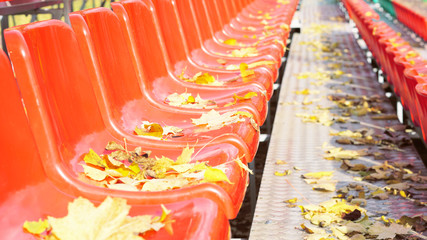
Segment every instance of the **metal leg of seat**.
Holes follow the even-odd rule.
[[[64,10],[63,8],[64,15],[64,19],[65,23],[70,24],[70,22],[69,15],[68,15],[71,11],[71,4],[72,4],[71,0],[65,0],[63,1],[64,3]]]
[[[255,158],[253,161],[249,163],[249,167],[253,172],[254,173],[250,175],[249,191],[250,197],[250,202],[251,212],[254,213],[256,205],[257,197],[256,183],[256,179],[255,174],[256,176],[255,167]]]
[[[5,41],[4,36],[4,30],[9,27],[9,15],[3,15],[1,21],[1,26],[2,42],[2,47],[3,49],[7,54],[7,50]]]

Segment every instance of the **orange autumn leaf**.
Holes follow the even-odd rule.
[[[228,62],[224,59],[218,59],[216,60],[219,64],[224,65]]]
[[[233,46],[237,45],[237,41],[238,40],[231,38],[226,40],[222,43]]]
[[[37,221],[25,221],[23,225],[23,228],[26,232],[37,235],[41,234],[47,230],[50,226],[47,220],[44,220],[40,219]]]
[[[236,49],[231,52],[231,56],[234,57],[251,57],[258,56],[258,52],[256,48],[252,47],[247,47],[249,48],[244,48]]]
[[[184,68],[181,73],[178,77],[180,79],[187,82],[191,82],[196,84],[205,85],[222,86],[224,82],[220,82],[216,80],[214,76],[213,76],[208,73],[204,73],[200,72],[196,73],[193,77],[186,77],[185,70],[186,72],[186,68]]]
[[[253,92],[249,92],[247,93],[243,96],[239,96],[235,94],[234,95],[233,97],[234,101],[230,103],[225,104],[224,107],[226,107],[234,105],[238,102],[241,101],[249,100],[253,97],[258,96],[257,93]]]
[[[182,136],[182,133],[183,129],[173,126],[163,126],[163,127],[159,124],[146,121],[143,121],[140,127],[136,126],[134,130],[134,134],[141,136],[159,138],[164,140],[169,136],[175,137]]]
[[[87,239],[102,239],[111,240],[115,239],[144,240],[139,235],[149,231],[158,231],[171,221],[168,219],[171,212],[162,206],[163,212],[161,217],[152,215],[128,216],[131,206],[127,205],[125,199],[108,197],[97,207],[87,199],[80,197],[68,204],[68,215],[62,218],[55,218],[50,216],[42,222],[35,223],[27,222],[24,223],[24,229],[39,239],[59,239],[64,240]],[[41,232],[44,228],[52,229],[47,232]],[[35,226],[35,233],[27,230],[32,230]]]
[[[209,182],[218,182],[223,181],[227,182],[231,184],[231,183],[224,171],[220,169],[210,167],[205,171],[204,175],[204,179]]]
[[[241,63],[240,66],[240,70],[242,78],[246,78],[247,77],[255,74],[254,70],[248,70],[249,67],[248,64],[244,63]]]
[[[86,165],[82,164],[84,171],[80,176],[84,177],[83,181],[97,186],[124,191],[165,191],[189,186],[199,184],[205,182],[228,181],[222,178],[225,174],[225,169],[230,164],[235,162],[229,162],[216,166],[215,175],[208,171],[210,167],[207,162],[191,162],[194,148],[187,147],[183,149],[181,154],[175,161],[165,156],[153,158],[149,156],[149,152],[144,152],[138,147],[133,151],[128,150],[111,141],[106,148],[111,149],[112,145],[114,150],[108,153],[97,157],[106,160],[104,167],[98,166]],[[235,115],[249,115],[245,113],[234,112]],[[89,153],[86,155],[93,155],[93,153]],[[207,179],[205,179],[205,171],[206,173]],[[222,174],[218,172],[222,170]]]

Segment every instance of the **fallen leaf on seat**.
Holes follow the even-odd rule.
[[[46,220],[39,219],[38,221],[25,221],[23,225],[23,229],[27,232],[35,235],[39,235],[48,230],[50,226],[48,221]]]
[[[214,110],[212,110],[207,113],[203,113],[201,117],[197,119],[192,119],[192,123],[195,125],[203,127],[213,130],[222,128],[224,126],[240,122],[244,122],[245,121],[245,117],[250,119],[254,119],[251,113],[240,111],[231,111],[221,114]]]
[[[152,123],[147,121],[143,121],[140,127],[136,126],[134,131],[136,135],[148,137],[151,137],[163,139],[167,139],[167,137],[177,137],[182,136],[182,133],[183,129],[173,126],[163,126],[163,128],[160,124],[156,123]]]
[[[280,25],[280,28],[285,30],[286,31],[290,30],[290,28],[288,24],[286,24],[284,23]]]
[[[176,93],[173,93],[167,97],[165,102],[172,106],[187,108],[202,109],[206,109],[213,108],[217,107],[215,101],[202,99],[199,95],[199,94],[194,98],[191,93],[184,93],[180,94]]]
[[[234,95],[233,97],[234,101],[230,103],[225,104],[224,107],[226,107],[234,105],[238,102],[242,101],[249,100],[253,97],[258,96],[257,93],[253,92],[249,92],[247,93],[242,97],[243,96],[239,96],[235,94]]]
[[[242,30],[255,31],[256,31],[256,28],[252,26],[246,26],[248,27],[244,26],[246,27],[242,27]]]
[[[224,65],[228,62],[224,59],[218,59],[216,60],[219,64]]]
[[[132,217],[128,216],[131,207],[127,205],[125,199],[108,197],[97,207],[87,199],[80,197],[68,204],[68,215],[62,218],[55,218],[48,215],[47,220],[36,222],[24,222],[24,229],[28,232],[41,239],[59,239],[64,240],[87,239],[98,239],[113,240],[118,239],[143,240],[142,234],[149,231],[157,231],[164,227],[172,223],[169,219],[170,212],[162,205],[163,212],[161,217],[149,215],[143,215]]]
[[[241,76],[242,78],[246,78],[247,77],[255,74],[254,70],[248,70],[248,64],[244,63],[241,63],[239,69],[240,67]]]
[[[264,61],[259,61],[251,63],[250,63],[247,65],[249,69],[255,68],[260,66],[271,65],[276,64],[276,62],[275,61],[267,60],[262,60]]]
[[[205,170],[204,175],[204,180],[208,181],[209,182],[218,182],[223,181],[227,182],[231,184],[231,183],[224,171],[220,169],[211,167],[207,167],[209,168]]]
[[[244,48],[236,49],[231,52],[231,56],[234,57],[251,57],[258,56],[259,53],[258,52],[256,48],[252,47],[247,47],[249,48]]]
[[[85,175],[92,179],[97,181],[101,181],[105,179],[108,175],[106,172],[93,167],[91,167],[87,165],[81,165],[83,166]]]
[[[104,155],[99,156],[95,153],[100,159],[105,159],[105,163],[104,167],[96,165],[94,167],[90,162],[83,166],[83,174],[88,180],[83,181],[102,187],[125,191],[162,191],[185,187],[206,182],[216,182],[215,177],[223,181],[230,182],[224,179],[224,175],[228,179],[225,173],[232,163],[236,162],[240,165],[238,159],[215,166],[209,166],[207,162],[190,162],[194,152],[194,148],[187,147],[182,150],[182,153],[178,156],[176,161],[164,156],[160,157],[151,158],[147,152],[143,152],[140,148],[135,148],[135,151],[130,151],[111,141],[108,146],[116,146],[115,149]],[[94,156],[93,150],[85,155]],[[242,167],[242,169],[244,164],[240,162]],[[208,179],[204,178],[206,174]],[[209,169],[214,167],[215,170]]]
[[[89,153],[87,153],[84,157],[84,161],[88,164],[95,165],[93,166],[105,167],[106,165],[106,163],[104,159],[102,158],[95,152],[91,149],[90,148]]]
[[[286,5],[290,3],[290,0],[277,0],[278,5],[279,4]]]
[[[208,73],[204,73],[200,72],[196,73],[193,77],[186,77],[185,75],[186,68],[183,68],[182,72],[181,73],[178,77],[178,78],[187,82],[191,82],[197,84],[203,85],[222,86],[223,84],[223,82],[217,81],[214,76],[213,76]]]
[[[226,40],[222,43],[229,45],[234,46],[237,44],[237,40],[232,38]]]

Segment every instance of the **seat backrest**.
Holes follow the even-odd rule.
[[[173,12],[166,3],[163,7],[164,11],[169,11],[161,23],[160,24],[155,14],[155,8],[153,4],[150,0],[124,0],[126,1],[115,2],[111,4],[114,12],[118,18],[124,33],[128,47],[134,51],[133,55],[136,59],[136,70],[140,71],[144,69],[145,80],[147,81],[168,75],[168,69],[171,68],[171,62],[176,61],[180,61],[186,58],[186,46],[183,41],[179,28],[176,28],[177,24],[174,20]],[[169,36],[163,39],[162,31]],[[160,29],[164,27],[167,29]]]
[[[157,18],[156,22],[160,28],[159,31],[163,39],[165,47],[171,63],[175,63],[184,60],[189,54],[189,50],[186,40],[185,42],[186,37],[184,32],[182,23],[178,15],[178,11],[176,7],[175,0],[157,0],[153,1],[149,0],[141,0],[148,5],[149,3],[153,4],[155,9],[152,13]],[[187,36],[190,37],[196,37],[196,34],[192,34],[195,36]]]
[[[44,159],[59,160],[58,149],[65,153],[72,153],[76,144],[84,137],[95,132],[103,131],[106,127],[103,122],[100,110],[99,110],[86,65],[79,50],[77,41],[71,28],[63,22],[56,20],[49,20],[10,28],[5,31],[5,38],[16,76],[26,108],[33,134]]]
[[[75,12],[70,15],[70,20],[78,43],[80,47],[83,58],[90,73],[93,73],[91,78],[93,87],[97,95],[98,103],[107,107],[105,111],[109,112],[108,118],[120,123],[122,116],[121,110],[126,103],[143,98],[143,93],[145,86],[143,79],[147,76],[138,76],[139,74],[147,74],[144,72],[135,70],[135,64],[128,47],[118,18],[110,9],[104,8],[96,8]],[[157,62],[164,60],[160,57],[149,59]],[[158,65],[162,65],[161,61]]]
[[[0,206],[2,206],[5,200],[13,194],[29,185],[33,185],[38,183],[43,180],[44,171],[40,163],[39,153],[36,147],[33,136],[31,132],[23,105],[21,99],[20,93],[15,80],[9,60],[4,52],[0,49],[0,74],[1,78],[0,85],[0,106],[2,110],[0,113],[0,138],[2,153],[0,173]]]
[[[181,1],[186,1],[190,3],[190,8],[192,11],[193,19],[199,24],[195,27],[197,27],[201,34],[201,41],[203,42],[211,38],[212,38],[214,30],[213,31],[212,23],[209,16],[207,15],[212,14],[207,11],[206,12],[206,7],[204,1],[200,0],[177,0],[177,2]],[[192,15],[185,16],[181,15],[181,18],[186,17],[184,18],[188,18]],[[214,11],[214,9],[210,9],[209,11]]]
[[[222,0],[216,0],[218,1],[214,1],[217,6],[218,9],[220,13],[220,17],[221,21],[222,24],[226,24],[229,23],[233,16],[232,16],[229,8],[230,8],[226,2]]]
[[[203,23],[197,21],[194,15],[194,9],[190,1],[191,0],[175,0],[176,7],[178,11],[178,15],[181,21],[185,37],[190,51],[192,51],[196,49],[201,48],[203,39],[209,38],[210,36],[209,31],[200,31],[200,26],[204,26]]]
[[[222,12],[220,13],[220,10],[216,0],[202,0],[203,4],[204,3],[206,15],[210,20],[214,32],[221,31],[224,26],[227,22],[223,21],[225,20],[220,17],[220,14],[227,14],[228,13],[224,13],[226,9],[222,9]]]

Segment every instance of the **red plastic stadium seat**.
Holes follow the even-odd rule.
[[[0,50],[0,72],[2,79],[0,83],[2,115],[0,127],[0,136],[3,148],[3,158],[0,173],[1,184],[0,207],[1,214],[0,219],[0,233],[3,239],[29,239],[30,235],[24,233],[22,226],[25,221],[36,221],[47,216],[62,217],[67,214],[67,204],[80,195],[78,191],[70,191],[74,187],[65,179],[50,179],[45,170],[56,166],[49,166],[53,161],[43,161],[35,143],[17,85],[12,72],[9,61],[5,54]],[[179,223],[179,227],[174,223],[174,239],[229,239],[229,229],[228,220],[223,211],[217,203],[209,198],[195,197],[196,198],[166,204],[166,208],[172,210],[172,219]],[[159,204],[164,201],[149,201],[145,204],[142,198],[138,203],[132,206],[131,215],[141,215],[145,214],[160,215],[162,210]],[[145,239],[162,239],[171,237],[164,229]],[[99,195],[100,200],[106,195]]]
[[[69,26],[62,22],[54,20],[13,27],[5,32],[6,41],[26,108],[31,128],[44,165],[46,175],[55,182],[64,185],[62,189],[66,194],[81,195],[90,199],[101,201],[108,195],[126,198],[130,204],[147,204],[172,203],[178,201],[185,201],[196,198],[207,198],[216,202],[228,218],[234,218],[238,211],[246,189],[247,176],[237,164],[231,163],[227,174],[233,184],[223,183],[214,184],[206,183],[195,186],[164,192],[133,192],[108,189],[91,185],[78,180],[78,173],[83,172],[79,162],[84,154],[91,148],[96,152],[101,153],[108,141],[115,141],[123,145],[123,138],[127,138],[127,147],[132,148],[140,145],[143,149],[152,151],[152,156],[165,156],[175,160],[180,154],[183,148],[177,142],[149,140],[122,133],[109,119],[104,106],[98,104],[97,98],[100,88],[95,91],[92,84],[94,72],[89,73],[78,46],[77,39]],[[226,162],[231,161],[240,156],[242,152],[249,155],[238,138],[233,135],[229,134],[213,138],[208,144],[196,145],[193,161],[207,161],[213,166]],[[124,114],[135,114],[123,108]],[[116,95],[124,89],[116,89]],[[117,63],[117,69],[124,65]],[[134,92],[126,91],[129,95],[136,93]],[[127,87],[127,82],[123,81],[123,85]]]
[[[144,75],[148,84],[153,86],[154,94],[165,96],[165,91],[169,94],[172,92],[182,91],[189,88],[189,92],[198,92],[205,93],[208,98],[219,99],[221,104],[227,103],[231,101],[231,97],[235,93],[239,95],[252,91],[257,93],[257,97],[251,98],[250,103],[254,104],[259,114],[259,120],[255,118],[258,123],[262,124],[266,116],[266,101],[267,91],[263,85],[256,81],[241,82],[240,71],[234,73],[229,71],[210,69],[196,66],[192,62],[187,60],[186,50],[186,46],[184,42],[179,40],[181,32],[180,32],[176,21],[170,21],[170,24],[165,24],[166,31],[171,34],[175,34],[174,37],[168,37],[164,38],[159,28],[164,23],[158,21],[154,7],[150,1],[129,0],[115,3],[112,4],[113,9],[119,19],[123,29],[128,46],[133,55],[136,70],[141,71],[140,75]],[[216,77],[225,81],[240,81],[240,83],[226,84],[222,86],[214,86],[189,83],[177,79],[177,76],[181,74],[183,67],[186,73],[191,76],[199,72],[206,72]],[[166,12],[174,9],[167,8],[169,3],[168,1],[165,8],[157,12]],[[180,72],[174,71],[178,66],[182,67]],[[166,16],[174,17],[173,13]],[[157,86],[162,86],[165,90]]]
[[[202,48],[204,42],[212,37],[209,31],[200,28],[200,23],[193,18],[190,2],[187,0],[171,1],[162,0],[154,2],[156,11],[159,15],[158,19],[162,34],[166,42],[167,54],[171,56],[172,75],[177,76],[185,69],[187,73],[191,76],[199,72],[210,72],[214,77],[218,75],[218,79],[228,85],[232,86],[237,85],[255,83],[259,83],[265,88],[268,99],[271,98],[273,91],[273,83],[277,76],[277,68],[273,67],[258,66],[254,68],[255,76],[251,79],[247,79],[241,78],[239,67],[240,63],[257,63],[261,61],[271,61],[275,62],[279,60],[271,56],[265,56],[259,55],[252,57],[239,58],[226,55],[221,55],[212,53]],[[131,6],[137,6],[136,1],[126,1],[127,4],[123,4],[130,18],[137,19],[131,11],[135,11],[136,7],[131,8]],[[178,25],[178,31],[170,31],[168,25]],[[142,0],[146,6],[151,4],[149,0]],[[235,70],[226,70],[233,65]],[[172,56],[180,56],[176,59]],[[113,11],[116,11],[113,4]],[[177,42],[171,44],[170,41]],[[180,48],[175,48],[178,44]],[[178,51],[180,53],[172,53]]]

